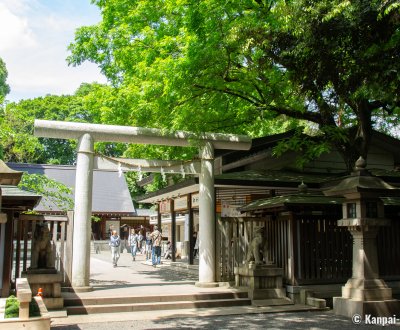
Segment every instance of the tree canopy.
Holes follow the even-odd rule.
[[[9,93],[10,89],[7,83],[6,82],[8,74],[4,61],[0,58],[0,105],[2,104],[4,100],[6,95]]]
[[[17,103],[10,103],[6,105],[0,118],[0,143],[5,161],[35,163],[72,164],[75,160],[76,140],[71,140],[37,138],[33,135],[34,127],[34,120],[38,119],[100,123],[101,120],[98,107],[90,107],[90,102],[86,103],[86,98],[89,93],[96,90],[101,85],[93,84],[94,85],[84,84],[76,91],[75,95],[61,95],[63,96],[50,95],[27,100],[23,100]]]
[[[69,64],[77,65],[87,60],[97,63],[115,87],[112,117],[139,126],[153,126],[177,129],[229,131],[259,136],[271,133],[271,122],[275,121],[275,130],[293,127],[295,122],[286,119],[303,120],[318,128],[322,141],[337,146],[349,164],[360,155],[366,157],[372,128],[391,129],[398,124],[400,102],[399,97],[400,1],[361,0],[351,1],[327,0],[318,1],[306,0],[236,0],[225,2],[214,0],[195,1],[169,0],[158,1],[135,0],[93,0],[102,12],[102,21],[96,25],[83,27],[77,30],[74,43],[70,45]]]

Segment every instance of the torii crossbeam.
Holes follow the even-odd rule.
[[[35,120],[35,135],[40,137],[64,139],[78,139],[74,215],[72,266],[71,284],[76,292],[92,290],[89,285],[90,267],[90,237],[91,231],[90,222],[92,207],[92,191],[94,156],[94,141],[161,145],[186,147],[196,145],[200,147],[199,202],[199,280],[196,285],[203,286],[209,286],[216,285],[215,280],[215,205],[214,182],[214,149],[247,150],[251,148],[251,140],[248,136],[214,133],[207,133],[197,134],[183,131],[167,132],[153,128],[147,128],[67,122],[40,120]]]

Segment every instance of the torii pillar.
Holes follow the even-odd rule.
[[[199,280],[195,285],[202,286],[215,286],[215,206],[213,162],[214,154],[214,149],[247,150],[251,147],[251,139],[247,136],[213,133],[204,133],[199,136],[194,133],[180,131],[163,133],[160,129],[121,126],[93,124],[40,120],[35,120],[35,135],[40,137],[64,139],[78,139],[75,194],[74,225],[73,236],[72,269],[71,284],[76,292],[92,290],[89,284],[90,270],[90,245],[92,201],[94,142],[113,142],[175,146],[187,147],[192,146],[189,140],[197,140],[200,144],[201,165],[199,205]]]
[[[199,280],[195,286],[206,287],[218,286],[215,280],[215,204],[214,179],[214,150],[213,145],[208,141],[200,150],[201,166],[201,170],[199,178],[199,263]]]

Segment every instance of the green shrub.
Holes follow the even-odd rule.
[[[35,299],[32,299],[29,306],[29,317],[38,317],[42,314],[40,314],[40,310],[38,305]]]
[[[15,318],[19,317],[19,303],[18,299],[14,296],[10,296],[6,301],[4,318]]]
[[[20,304],[18,300],[15,296],[11,296],[7,298],[5,306],[5,311],[4,318],[18,318],[19,316],[19,310]],[[32,299],[29,305],[29,317],[37,317],[41,316],[39,307],[35,299]]]

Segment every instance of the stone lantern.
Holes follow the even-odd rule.
[[[351,317],[356,314],[377,316],[392,316],[400,311],[400,301],[392,299],[392,291],[379,276],[376,237],[380,226],[390,226],[390,220],[384,218],[384,205],[380,197],[399,193],[399,189],[388,184],[379,178],[372,175],[366,169],[366,161],[360,157],[356,163],[355,171],[348,177],[332,188],[323,193],[328,196],[344,196],[345,200],[343,204],[343,219],[339,220],[337,226],[347,226],[353,238],[353,253],[352,276],[342,288],[342,297],[333,297],[333,306],[335,314]]]

